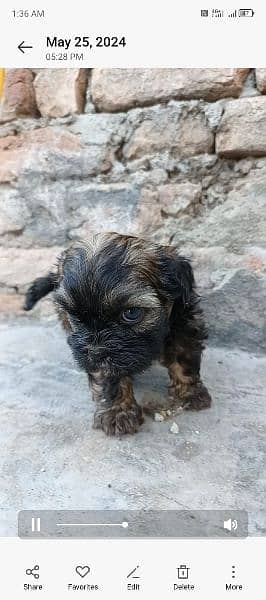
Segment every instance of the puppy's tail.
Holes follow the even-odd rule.
[[[46,275],[47,276],[37,278],[32,284],[29,288],[26,293],[24,306],[24,310],[27,311],[31,310],[38,301],[42,298],[47,295],[54,290],[57,284],[57,277],[55,273],[51,272]]]

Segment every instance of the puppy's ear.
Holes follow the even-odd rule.
[[[172,301],[177,300],[181,302],[184,306],[190,303],[190,300],[195,286],[195,282],[192,268],[189,260],[184,257],[179,255],[176,249],[172,247],[161,247],[159,258],[160,279],[159,290],[161,294]]]

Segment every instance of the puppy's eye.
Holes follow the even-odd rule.
[[[138,322],[142,319],[143,315],[143,309],[138,307],[131,307],[133,308],[129,308],[122,312],[121,317],[124,322],[129,323],[134,323]]]

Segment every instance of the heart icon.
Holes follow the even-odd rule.
[[[87,575],[88,575],[90,571],[90,567],[86,565],[84,566],[80,566],[80,565],[76,567],[76,571],[79,576],[83,578]]]

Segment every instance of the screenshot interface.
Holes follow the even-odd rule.
[[[266,510],[266,325],[266,104],[265,7],[262,2],[210,5],[191,0],[183,5],[174,1],[125,3],[120,0],[67,4],[50,2],[23,4],[16,0],[0,7],[0,574],[0,597],[6,600],[22,600],[28,596],[54,600],[88,597],[157,600],[172,598],[265,600]]]

